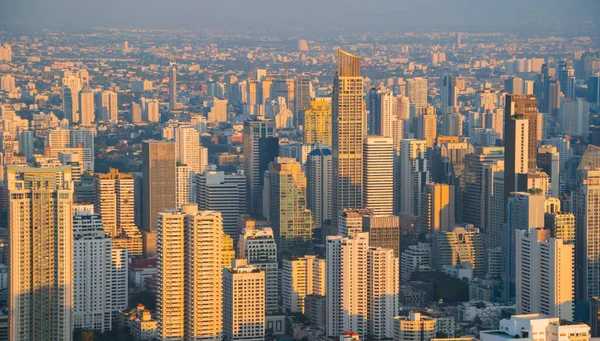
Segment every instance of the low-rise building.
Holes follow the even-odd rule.
[[[121,325],[129,328],[134,341],[153,340],[158,337],[157,325],[157,321],[152,319],[150,310],[146,309],[143,304],[138,304],[137,307],[132,309],[121,312]]]

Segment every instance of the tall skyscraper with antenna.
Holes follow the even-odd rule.
[[[345,208],[362,208],[362,181],[363,177],[362,164],[362,141],[365,134],[363,91],[363,79],[360,74],[360,57],[339,49],[337,72],[333,77],[332,111],[333,190],[333,226],[337,226],[337,219],[339,211]]]

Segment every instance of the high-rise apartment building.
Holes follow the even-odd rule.
[[[169,70],[169,107],[171,110],[176,109],[177,105],[177,82],[176,78],[177,74],[177,67],[175,63],[171,63]]]
[[[592,297],[600,295],[600,269],[597,265],[596,259],[600,258],[600,248],[598,244],[600,237],[600,221],[598,220],[600,207],[600,146],[588,145],[577,170],[576,182],[573,192],[573,212],[575,216],[576,230],[576,294],[577,300],[588,300]]]
[[[332,107],[332,120],[333,186],[333,225],[336,226],[339,211],[345,208],[362,208],[362,184],[363,178],[362,165],[363,153],[362,148],[363,138],[366,132],[364,119],[363,84],[363,79],[360,74],[360,57],[348,53],[340,49],[338,53],[338,60],[337,71],[333,80]]]
[[[310,77],[311,76],[303,74],[298,74],[295,79],[294,97],[295,121],[295,126],[298,127],[305,122],[304,117],[304,111],[311,106],[311,99],[310,92],[311,88]]]
[[[332,203],[333,188],[332,183],[332,154],[330,149],[314,149],[308,156],[307,162],[305,167],[306,171],[307,185],[306,194],[307,208],[311,211],[313,218],[313,223],[315,228],[319,228],[325,221],[331,221],[333,212]]]
[[[295,313],[305,313],[305,300],[308,295],[314,295],[325,296],[326,276],[325,278],[326,269],[325,260],[312,255],[307,255],[300,258],[284,258],[282,261],[282,268],[281,285],[283,308],[286,312]]]
[[[83,163],[83,169],[87,171],[94,172],[95,162],[94,140],[96,133],[94,128],[89,128],[81,127],[76,129],[72,129],[70,132],[70,138],[71,142],[70,146],[73,148],[83,148],[83,155],[81,155]]]
[[[363,206],[371,210],[374,215],[388,216],[393,214],[394,178],[394,164],[393,141],[392,137],[372,136],[368,136],[364,138],[363,149]]]
[[[524,94],[523,87],[523,79],[518,77],[512,76],[510,77],[504,81],[504,88],[509,94],[514,95],[522,95]]]
[[[422,140],[408,139],[401,140],[400,151],[400,182],[398,185],[400,188],[400,213],[410,219],[415,221],[420,215],[422,194],[426,183],[429,182],[430,177],[429,164],[426,141]]]
[[[116,92],[110,91],[103,91],[95,94],[95,101],[96,107],[97,119],[102,121],[115,123],[118,122],[118,97]]]
[[[589,134],[590,104],[584,98],[564,98],[561,103],[559,115],[561,128],[561,133],[571,136],[586,136]]]
[[[348,208],[340,211],[338,220],[339,224],[337,227],[337,234],[344,237],[348,237],[356,233],[363,232],[363,217],[367,216],[371,216],[373,213],[370,209],[364,209]]]
[[[282,250],[286,250],[300,244],[310,241],[312,237],[312,214],[306,207],[305,190],[306,192],[306,178],[300,164],[294,159],[277,157],[271,164],[269,169],[265,174],[264,204],[265,214],[272,225],[278,247]]]
[[[247,213],[246,206],[246,179],[245,175],[240,173],[228,174],[222,171],[207,170],[202,173],[195,176],[197,194],[196,199],[200,210],[209,210],[221,212],[223,223],[223,229],[225,233],[235,240],[237,240],[238,236],[237,226],[239,217]]]
[[[326,303],[327,325],[326,336],[337,337],[343,332],[349,330],[353,331],[364,337],[367,333],[367,321],[368,317],[367,306],[367,287],[368,275],[367,260],[369,247],[368,242],[368,233],[359,232],[350,237],[334,236],[327,237],[326,246]]]
[[[180,126],[174,129],[175,133],[176,155],[177,160],[179,163],[187,165],[194,174],[199,174],[205,170],[201,160],[201,156],[200,135],[198,131],[190,126]]]
[[[8,219],[10,247],[9,288],[8,296],[10,316],[9,321],[10,340],[68,340],[72,339],[73,325],[72,313],[73,305],[73,222],[72,218],[73,186],[71,178],[71,168],[67,166],[43,168],[10,166],[6,169],[8,196]]]
[[[449,265],[459,265],[463,263],[468,263],[472,264],[473,276],[482,278],[485,273],[485,256],[483,238],[478,228],[466,227],[456,227],[450,231],[444,231],[435,233],[433,237],[432,252],[433,267],[439,270],[444,266]]]
[[[426,78],[418,77],[406,80],[407,84],[408,96],[410,100],[410,103],[416,107],[421,108],[426,107],[428,102],[428,82]]]
[[[245,227],[240,234],[238,246],[239,258],[243,258],[247,259],[248,264],[259,268],[265,272],[265,310],[267,314],[273,314],[278,312],[278,276],[277,247],[272,229],[267,227],[261,228]]]
[[[94,94],[91,90],[86,88],[79,93],[79,123],[83,126],[88,126],[92,124],[96,120],[95,115]]]
[[[265,337],[266,325],[265,302],[265,272],[257,267],[248,265],[246,259],[235,259],[231,268],[227,268],[223,270],[223,341],[263,341]]]
[[[244,152],[243,167],[247,185],[247,207],[250,214],[258,215],[262,214],[262,208],[264,172],[268,169],[268,164],[278,155],[279,145],[278,140],[275,136],[275,122],[261,117],[255,119],[245,122],[243,130]]]
[[[564,243],[569,244],[575,244],[576,240],[576,228],[575,217],[573,213],[565,212],[546,212],[544,219],[544,228],[550,231],[550,237],[557,239],[561,239]]]
[[[455,109],[452,109],[457,106],[457,95],[458,89],[456,85],[456,77],[451,75],[445,75],[442,80],[441,95],[442,104],[441,108],[442,110],[442,114],[445,114]]]
[[[64,116],[71,124],[79,122],[79,93],[82,88],[81,79],[78,77],[70,76],[62,79],[62,84],[63,88],[62,95],[63,96],[62,100]]]
[[[176,208],[179,208],[186,204],[191,203],[191,195],[193,192],[192,188],[193,180],[193,174],[190,166],[186,165],[188,164],[177,163],[176,168]]]
[[[143,164],[143,201],[142,205],[143,209],[143,228],[147,231],[152,232],[156,232],[156,221],[158,213],[168,210],[174,210],[176,206],[176,145],[172,142],[150,140],[143,142],[142,148]]]
[[[332,142],[332,127],[331,102],[323,99],[317,99],[310,102],[310,105],[303,112],[303,140],[304,144],[313,144],[317,143],[323,146],[330,147]]]
[[[399,307],[399,261],[398,257],[394,255],[394,250],[375,247],[370,247],[367,252],[367,333],[375,340],[388,340],[393,338],[394,330],[394,317],[397,316]]]
[[[170,340],[196,339],[211,340],[221,340],[223,315],[222,304],[222,270],[225,258],[229,258],[226,245],[227,238],[222,229],[222,220],[219,212],[209,211],[199,211],[196,204],[184,205],[179,211],[167,211],[159,213],[157,231],[158,272],[157,289],[157,316],[159,338]]]
[[[94,203],[94,212],[100,215],[105,233],[111,237],[115,237],[124,233],[132,236],[139,233],[137,226],[135,225],[134,208],[134,178],[129,174],[125,173],[121,173],[116,169],[111,168],[108,174],[97,173],[94,175],[96,199]]]
[[[574,284],[574,245],[559,239],[551,238],[549,230],[536,228],[516,231],[516,253],[515,257],[516,263],[516,314],[523,314],[541,313],[550,316],[555,316],[568,321],[573,321],[575,291]]]
[[[394,111],[397,99],[393,95],[392,91],[381,86],[379,89],[373,88],[369,91],[368,98],[368,103],[367,103],[369,111],[367,126],[367,132],[371,135],[380,135],[386,137],[392,137],[393,135],[392,131],[393,127],[392,122],[395,113]]]

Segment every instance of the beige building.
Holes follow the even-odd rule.
[[[111,168],[107,174],[97,173],[94,176],[96,199],[94,203],[94,211],[101,216],[106,235],[115,237],[124,233],[132,235],[139,234],[139,231],[134,221],[134,177],[126,173],[121,173],[116,169]]]
[[[265,316],[265,272],[259,268],[248,265],[246,259],[235,259],[232,263],[232,267],[223,269],[223,311],[222,315],[223,327],[223,340],[226,341],[260,341],[264,340],[265,336],[266,317]]]
[[[143,164],[143,195],[142,199],[143,215],[142,223],[144,230],[151,232],[156,232],[156,221],[158,213],[168,210],[172,210],[176,209],[176,148],[175,143],[171,142],[150,140],[151,141],[144,141],[142,146]]]
[[[422,197],[421,219],[420,228],[426,231],[436,232],[437,231],[451,231],[454,226],[455,220],[455,190],[453,185],[432,183],[427,183]]]
[[[430,105],[427,109],[423,109],[423,114],[418,116],[417,125],[417,133],[416,135],[418,139],[426,141],[426,145],[428,148],[432,148],[437,136],[437,117],[435,113],[435,109]],[[434,109],[432,110],[428,108]]]
[[[313,295],[325,296],[325,260],[312,255],[307,255],[301,258],[284,258],[282,262],[282,282],[281,287],[282,291],[283,307],[286,312],[296,313],[299,312],[304,313],[306,296]]]
[[[18,341],[41,340],[71,340],[73,331],[72,319],[73,297],[73,250],[74,246],[72,206],[73,200],[73,186],[70,167],[33,168],[31,167],[9,166],[6,172],[9,201],[8,221],[10,246],[9,289],[8,296],[10,316],[9,322],[10,340]]]
[[[394,317],[398,314],[399,300],[399,261],[398,257],[394,256],[394,250],[375,247],[370,247],[367,253],[367,312],[368,310],[367,333],[375,340],[388,340],[393,338],[394,330]]]
[[[436,319],[422,315],[418,312],[411,311],[408,316],[398,316],[394,318],[394,332],[393,341],[428,341],[436,336]]]
[[[91,125],[95,120],[95,115],[94,94],[90,89],[85,89],[79,93],[79,119],[80,119],[79,123],[84,126]]]
[[[432,253],[433,266],[439,270],[446,265],[459,265],[462,263],[471,263],[474,276],[481,277],[485,274],[485,257],[483,237],[478,228],[468,226],[466,227],[456,227],[451,231],[438,232],[433,236]]]

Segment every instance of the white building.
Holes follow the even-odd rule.
[[[111,288],[112,286],[111,295],[112,311],[121,311],[127,308],[128,304],[128,266],[129,254],[127,249],[113,246],[111,253],[112,271]]]
[[[313,215],[314,227],[319,228],[323,222],[332,219],[332,154],[330,149],[319,149],[314,150],[308,155],[308,159],[306,165],[307,189],[307,206],[311,211]]]
[[[84,170],[88,171],[93,172],[95,164],[94,163],[95,158],[94,151],[94,139],[96,134],[94,129],[90,128],[84,128],[83,127],[76,129],[72,129],[70,132],[70,143],[71,147],[76,148],[83,148],[83,162]]]
[[[411,245],[402,253],[401,258],[401,279],[403,282],[410,281],[413,272],[423,271],[426,270],[430,270],[432,265],[431,262],[431,248],[430,244],[426,243],[420,243],[417,245]]]
[[[560,110],[560,117],[561,133],[572,136],[587,136],[589,133],[589,127],[590,123],[589,119],[590,115],[590,106],[586,99],[580,98],[564,98],[561,103]]]
[[[277,249],[272,229],[268,227],[254,227],[246,226],[240,233],[238,245],[239,257],[247,259],[248,264],[259,268],[265,272],[265,296],[266,310],[267,314],[278,312],[278,274]]]
[[[223,312],[222,316],[223,324],[223,341],[262,341],[265,337],[265,327],[266,323],[265,312],[265,272],[257,267],[248,265],[245,259],[234,259],[232,267],[223,269]]]
[[[541,314],[531,314],[527,315],[514,315],[509,319],[501,320],[499,330],[484,331],[480,332],[479,339],[483,341],[585,341],[590,340],[590,326],[583,324],[578,324],[562,320],[557,317],[551,317]]]
[[[363,336],[367,335],[367,256],[369,245],[368,233],[360,232],[350,237],[334,236],[327,237],[326,246],[326,275],[327,329],[326,336],[335,337],[347,330],[351,330]]]
[[[282,264],[281,288],[282,294],[283,307],[286,312],[296,313],[299,312],[304,313],[304,301],[307,295],[316,295],[325,296],[326,270],[326,261],[311,255],[307,255],[301,258],[283,259]]]
[[[427,148],[425,140],[405,139],[400,141],[400,161],[399,166],[400,174],[399,189],[400,213],[408,217],[416,218],[420,216],[422,194],[426,183],[430,181],[429,176],[429,162],[426,154]]]
[[[517,314],[540,313],[570,321],[573,321],[575,291],[574,286],[574,245],[565,243],[562,239],[550,238],[550,231],[542,229],[516,230],[516,310]]]
[[[116,93],[112,91],[104,91],[96,93],[97,119],[102,121],[109,122],[118,122],[118,97]]]
[[[411,311],[408,316],[396,316],[394,319],[394,332],[393,341],[428,341],[436,336],[436,319],[426,316],[424,316],[418,312]]]
[[[368,136],[364,138],[363,149],[363,205],[372,211],[374,215],[388,216],[393,214],[394,178],[394,168],[393,137]]]
[[[368,334],[375,340],[381,340],[393,338],[394,331],[394,317],[398,314],[399,300],[399,262],[398,258],[394,256],[394,250],[370,247],[367,253],[367,309],[368,313],[367,330]]]

